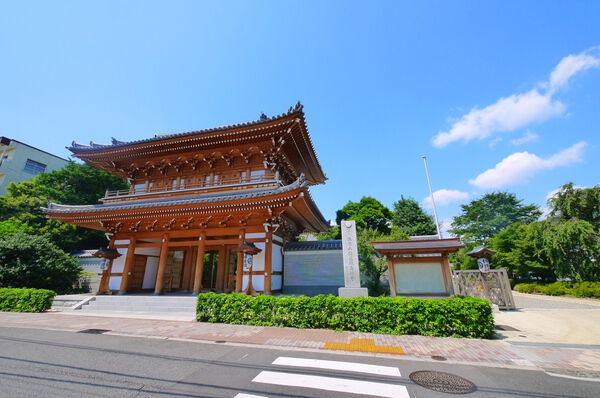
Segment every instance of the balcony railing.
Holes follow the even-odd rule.
[[[166,195],[170,196],[174,195],[183,194],[187,192],[191,193],[195,191],[221,191],[245,189],[256,188],[281,185],[281,181],[269,177],[261,176],[249,177],[242,181],[239,177],[219,178],[218,182],[208,183],[205,182],[192,184],[181,183],[177,186],[172,185],[146,186],[136,189],[133,185],[131,188],[123,190],[107,190],[102,201],[120,198],[129,198],[150,195]]]

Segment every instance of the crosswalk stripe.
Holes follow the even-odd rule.
[[[269,398],[265,396],[251,395],[253,394],[251,394],[239,393],[233,398]]]
[[[345,379],[329,377],[307,375],[279,372],[263,371],[251,381],[261,383],[287,386],[311,388],[316,389],[382,397],[395,398],[409,398],[408,392],[405,386],[400,385]]]
[[[395,367],[382,366],[351,362],[336,361],[287,357],[279,357],[271,364],[277,365],[314,368],[336,370],[353,372],[374,374],[379,375],[400,377],[401,375],[399,369]]]

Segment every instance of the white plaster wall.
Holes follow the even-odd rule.
[[[275,241],[283,243],[281,242],[283,242],[283,238],[277,235],[273,235],[273,240]]]
[[[121,256],[114,259],[112,265],[112,273],[119,273],[123,271],[128,249],[126,248],[118,248],[117,250],[121,255]]]
[[[159,259],[158,257],[148,257],[147,259],[142,288],[145,289],[150,289],[155,287],[156,278],[157,274]]]
[[[251,277],[253,277],[252,281],[254,290],[260,291],[264,290],[264,275],[254,275]]]
[[[109,290],[119,290],[120,288],[121,281],[122,277],[120,276],[111,276],[109,282]]]
[[[120,245],[129,244],[130,242],[130,240],[126,239],[124,240],[115,240],[114,243],[116,245]]]
[[[265,243],[263,242],[258,242],[260,243],[255,243],[256,247],[261,248],[261,252],[253,256],[253,270],[256,271],[264,271],[265,257]]]
[[[264,290],[264,276],[262,275],[253,275],[253,277],[252,281],[254,290],[260,291]],[[245,291],[248,285],[248,275],[244,275],[242,281],[242,291]]]
[[[272,271],[275,272],[281,272],[283,268],[283,255],[281,246],[277,245],[273,245],[272,258]]]
[[[264,233],[247,233],[249,234],[245,234],[245,238],[248,239],[263,238],[267,235]]]
[[[271,281],[272,286],[272,290],[278,290],[282,289],[282,276],[280,275],[272,275],[272,283]]]

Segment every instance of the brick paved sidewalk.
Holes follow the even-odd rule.
[[[337,332],[330,330],[315,330],[202,323],[194,322],[71,315],[60,313],[46,313],[36,314],[0,312],[0,327],[14,327],[69,331],[77,332],[86,329],[106,329],[111,334],[145,337],[180,339],[195,341],[221,342],[260,345],[281,348],[349,351],[369,355],[389,355],[401,359],[431,360],[432,355],[446,358],[448,362],[488,366],[575,370],[600,372],[600,351],[599,347],[581,348],[570,348],[551,346],[533,346],[515,345],[507,342],[496,340],[427,337],[423,336],[397,336],[352,332]]]

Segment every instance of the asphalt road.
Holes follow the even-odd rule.
[[[583,381],[551,376],[543,372],[471,366],[461,366],[440,362],[423,362],[398,359],[304,351],[246,347],[223,344],[209,344],[167,340],[133,338],[117,336],[0,327],[0,397],[216,397],[366,397],[378,396],[399,397],[449,397],[453,395],[433,391],[415,384],[409,378],[410,373],[420,370],[431,370],[447,372],[467,378],[475,384],[477,389],[466,397],[600,397],[600,382]]]

